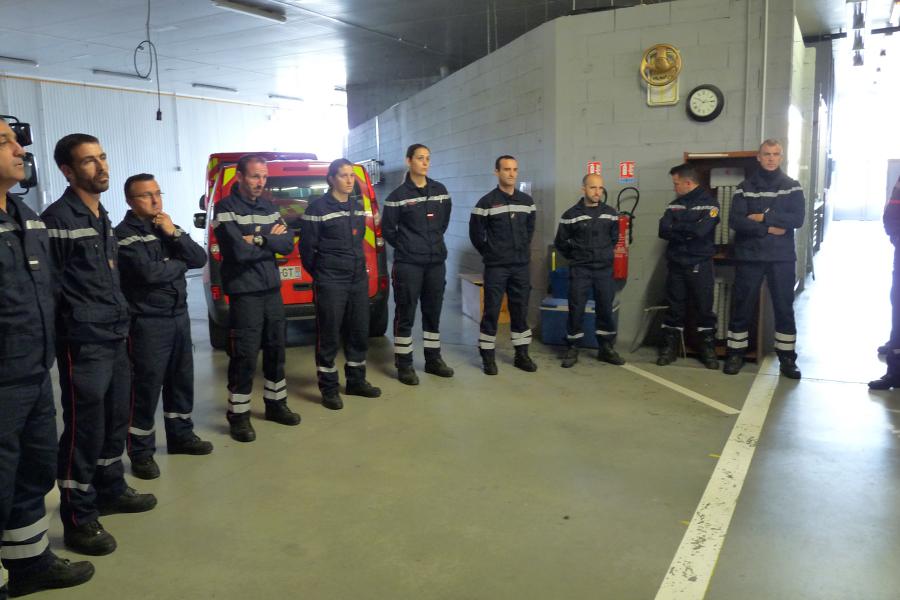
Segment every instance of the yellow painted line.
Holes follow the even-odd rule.
[[[689,526],[690,525],[690,521],[686,520],[680,520],[679,523],[685,526]]]
[[[644,370],[629,364],[625,364],[621,368],[629,371],[657,383],[722,412],[731,415],[739,414],[740,411],[694,391],[674,383]]]
[[[709,456],[709,457],[718,459],[721,456],[718,454],[711,453],[707,455]]]

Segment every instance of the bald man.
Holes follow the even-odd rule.
[[[568,347],[562,361],[562,367],[567,368],[574,366],[578,359],[578,348],[584,336],[583,327],[583,317],[589,294],[593,291],[595,301],[596,333],[599,346],[597,359],[615,365],[621,365],[625,362],[614,348],[616,325],[613,315],[613,302],[615,291],[612,269],[614,248],[618,240],[618,212],[604,202],[605,190],[603,178],[598,174],[589,174],[582,179],[582,198],[573,206],[564,212],[559,222],[555,245],[559,251],[569,262],[569,285],[567,335]]]

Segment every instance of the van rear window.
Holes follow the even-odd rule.
[[[298,230],[300,226],[300,218],[305,211],[309,201],[322,195],[328,190],[328,185],[324,177],[318,176],[273,176],[268,179],[266,188],[270,199],[278,208],[287,225],[292,229]]]

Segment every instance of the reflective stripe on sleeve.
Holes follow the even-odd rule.
[[[159,238],[153,235],[134,235],[122,239],[118,242],[120,246],[127,246],[139,242],[150,242],[159,241]]]

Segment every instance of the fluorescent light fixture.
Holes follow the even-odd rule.
[[[203,83],[195,83],[190,84],[195,88],[200,88],[211,89],[221,91],[225,91],[235,93],[239,91],[235,88],[229,87]]]
[[[895,0],[892,6],[890,15],[889,20],[891,24],[896,25],[900,24],[900,0]]]
[[[0,61],[14,63],[38,68],[39,64],[36,60],[15,57],[5,56],[0,56]]]
[[[277,99],[295,101],[299,102],[303,102],[304,98],[298,97],[273,93],[267,95],[271,99]]]
[[[255,6],[248,5],[232,0],[211,0],[212,4],[220,8],[234,12],[267,20],[279,23],[284,23],[288,20],[284,14],[268,10]]]
[[[94,68],[91,72],[96,75],[110,76],[123,78],[134,79],[145,81],[152,81],[151,77],[144,77],[132,72],[123,72],[107,70],[106,69]]]

